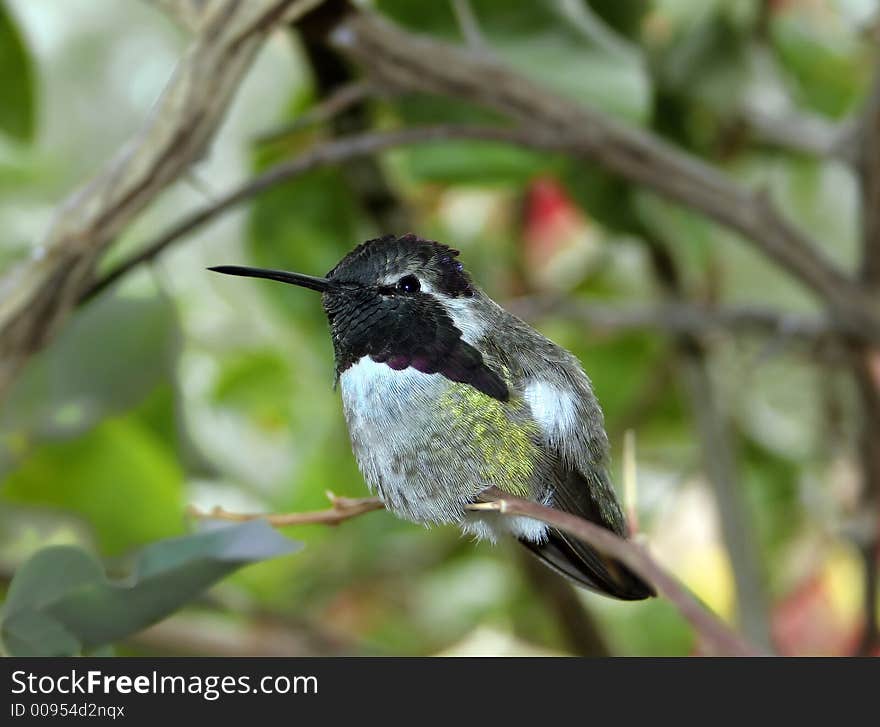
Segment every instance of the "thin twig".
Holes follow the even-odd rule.
[[[771,113],[762,105],[754,103],[745,106],[741,112],[741,119],[759,141],[781,149],[823,158],[838,159],[848,164],[855,163],[857,154],[856,133],[855,125],[851,122],[833,122],[816,115],[809,115],[801,111],[787,109]]]
[[[265,144],[274,143],[287,138],[305,128],[328,121],[342,112],[363,101],[372,94],[374,89],[373,85],[365,81],[355,81],[341,87],[292,121],[255,137],[253,141],[257,144]]]
[[[467,45],[473,51],[484,54],[489,53],[489,47],[483,34],[477,17],[469,0],[451,0],[452,9],[459,27]]]
[[[717,334],[752,334],[774,337],[804,345],[833,344],[836,338],[846,332],[835,320],[822,316],[809,316],[754,306],[721,306],[679,301],[663,301],[640,306],[600,303],[544,296],[529,296],[511,299],[505,303],[505,307],[520,317],[532,320],[550,314],[576,320],[595,332],[610,332],[634,330],[653,330],[671,334],[691,334],[703,336]]]
[[[859,461],[862,479],[859,500],[859,511],[855,513],[856,528],[853,536],[862,558],[863,572],[863,631],[857,653],[867,655],[880,646],[880,622],[878,618],[878,597],[877,593],[880,563],[880,446],[877,439],[880,428],[880,353],[868,351],[854,353],[853,374],[858,390],[858,399],[860,411],[858,442]]]
[[[864,282],[872,286],[880,286],[880,62],[877,63],[873,87],[860,120],[858,131],[858,169],[862,207],[862,252],[861,275]]]
[[[188,507],[188,514],[199,519],[209,519],[239,522],[261,519],[265,520],[274,527],[280,527],[310,524],[320,524],[334,526],[365,513],[384,509],[384,504],[377,497],[355,498],[339,497],[328,491],[327,496],[332,506],[324,510],[299,513],[271,514],[248,514],[231,512],[217,506],[206,512],[194,506]]]
[[[702,455],[702,463],[714,498],[720,521],[722,538],[729,557],[735,585],[737,620],[748,639],[766,649],[770,649],[772,645],[769,621],[769,608],[760,565],[760,556],[753,533],[753,527],[740,479],[728,416],[721,408],[715,386],[710,375],[707,349],[701,338],[691,333],[681,333],[674,338],[680,379],[687,397]],[[641,232],[647,246],[652,270],[664,294],[672,299],[684,300],[686,291],[677,262],[666,242],[647,229]]]
[[[568,652],[578,656],[611,656],[608,647],[596,619],[578,594],[576,587],[564,577],[547,567],[530,552],[523,548],[516,548],[516,555],[522,573],[531,586],[535,596],[544,604],[566,645]]]
[[[518,144],[535,148],[552,149],[558,144],[554,140],[528,131],[508,127],[460,125],[451,124],[381,132],[368,132],[327,142],[312,148],[292,160],[281,162],[249,181],[219,197],[212,203],[185,217],[153,241],[146,243],[139,252],[124,261],[104,277],[95,282],[79,299],[80,304],[91,299],[137,266],[153,259],[169,246],[208,222],[214,221],[223,213],[269,188],[316,168],[375,153],[390,148],[420,143],[453,139],[473,139]]]

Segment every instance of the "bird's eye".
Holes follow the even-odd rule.
[[[397,287],[398,291],[405,293],[412,293],[420,291],[420,282],[418,278],[413,275],[407,275],[398,280]]]

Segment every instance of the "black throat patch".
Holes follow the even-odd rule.
[[[458,251],[438,242],[408,234],[400,237],[388,236],[365,242],[350,252],[326,276],[334,285],[321,297],[330,322],[338,376],[365,355],[400,372],[410,367],[426,374],[440,374],[453,381],[469,384],[485,394],[505,402],[509,396],[507,386],[500,376],[486,365],[480,352],[463,340],[461,332],[438,300],[420,289],[428,286],[439,295],[451,298],[473,297],[476,292],[467,273],[457,259]],[[417,284],[400,290],[396,283],[408,276]]]
[[[382,293],[375,287],[351,285],[323,294],[323,301],[330,323],[338,376],[366,355],[398,372],[411,367],[425,374],[440,374],[455,382],[465,383],[498,400],[507,401],[510,393],[503,379],[486,365],[480,352],[462,339],[461,333],[441,304],[428,294],[391,295]]]

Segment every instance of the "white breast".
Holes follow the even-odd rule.
[[[369,356],[364,356],[340,375],[340,386],[346,414],[352,424],[351,417],[361,420],[368,417],[373,428],[399,424],[404,411],[412,415],[414,402],[424,405],[425,397],[438,386],[437,376],[422,373],[411,367],[401,371],[394,370],[386,364],[373,361]]]
[[[429,483],[406,469],[418,459],[414,455],[420,448],[419,435],[427,431],[426,417],[432,417],[435,408],[433,404],[449,383],[439,374],[424,374],[412,368],[397,371],[366,356],[340,375],[340,381],[344,410],[354,453],[361,471],[369,487],[380,495],[388,507],[403,516],[421,522],[447,520],[436,512],[435,498],[426,497],[423,489]]]
[[[479,463],[467,458],[479,456],[479,451],[468,452],[469,433],[447,428],[438,419],[437,400],[453,383],[439,374],[425,374],[410,368],[399,372],[365,357],[341,374],[340,381],[344,408],[354,451],[360,469],[368,485],[381,496],[386,505],[400,516],[422,523],[443,522],[457,523],[467,532],[478,537],[493,540],[503,531],[538,542],[545,538],[546,528],[542,523],[525,518],[502,518],[465,513],[464,506],[481,489],[492,484],[478,480]],[[547,428],[562,431],[556,426],[559,412],[570,419],[563,392],[553,395],[552,387],[548,386],[534,390],[536,405],[547,408],[542,416]],[[439,439],[443,445],[439,450],[435,441]],[[444,449],[455,455],[443,454]]]

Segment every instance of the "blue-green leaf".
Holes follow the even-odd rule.
[[[121,581],[110,581],[95,558],[80,548],[72,546],[53,546],[39,551],[18,570],[10,586],[0,625],[0,636],[8,653],[17,656],[70,656],[110,644],[161,620],[216,582],[244,565],[297,551],[302,545],[280,535],[264,521],[252,521],[236,525],[213,527],[193,535],[157,542],[144,549],[137,558],[130,577]]]

